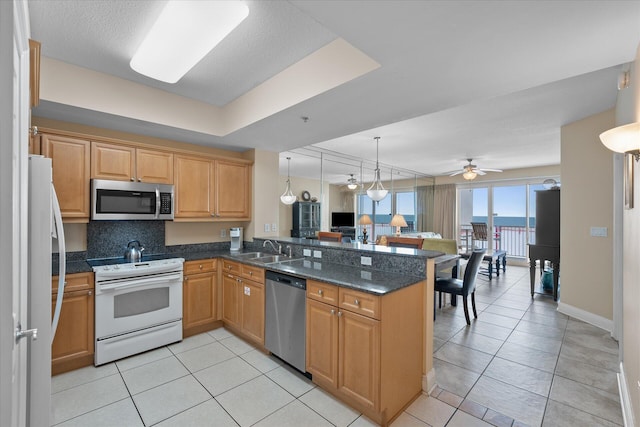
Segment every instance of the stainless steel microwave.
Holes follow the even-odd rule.
[[[91,201],[92,205],[91,220],[172,220],[174,216],[174,185],[94,179],[91,182]]]

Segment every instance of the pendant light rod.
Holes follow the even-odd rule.
[[[381,180],[380,176],[379,161],[379,141],[380,137],[373,137],[376,141],[376,167],[375,172],[374,181],[371,185],[367,191],[368,197],[377,202],[384,199],[388,193],[388,190],[384,189]]]

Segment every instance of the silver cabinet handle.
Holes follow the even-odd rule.
[[[335,314],[335,310],[333,309],[332,308],[330,312],[332,316],[333,315]]]
[[[135,181],[135,179],[136,178],[132,177],[131,176],[130,181],[134,182],[132,181]]]
[[[211,212],[211,216],[214,217],[216,216],[214,212]]]
[[[340,311],[338,311],[338,315],[337,313],[338,317],[340,317],[342,316],[342,312]]]
[[[203,267],[201,263],[199,266],[199,269],[202,269]]]
[[[323,291],[324,290],[320,289],[318,290],[318,294],[322,296],[323,295]]]
[[[138,178],[138,182],[142,182],[142,179],[140,178]]]
[[[360,301],[357,299],[355,299],[354,302],[355,305],[360,305]]]
[[[87,292],[88,297],[89,296],[92,296],[93,292],[91,290]]]
[[[187,281],[188,281],[188,277],[184,277],[184,280]]]

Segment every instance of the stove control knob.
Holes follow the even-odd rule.
[[[110,267],[109,266],[105,266],[103,269],[105,270],[103,271],[109,271],[110,269]]]
[[[120,269],[119,265],[115,265],[114,268],[115,270]]]

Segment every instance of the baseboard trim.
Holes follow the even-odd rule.
[[[433,367],[426,375],[423,375],[422,384],[422,390],[428,394],[429,395],[430,395],[437,385],[435,371]]]
[[[605,330],[611,332],[613,328],[613,321],[578,308],[561,302],[559,302],[557,310],[561,313],[575,318]]]
[[[624,365],[621,361],[620,366],[620,371],[617,375],[618,379],[618,385],[623,416],[624,426],[627,427],[635,427],[634,419],[628,385],[626,379],[624,372]]]

